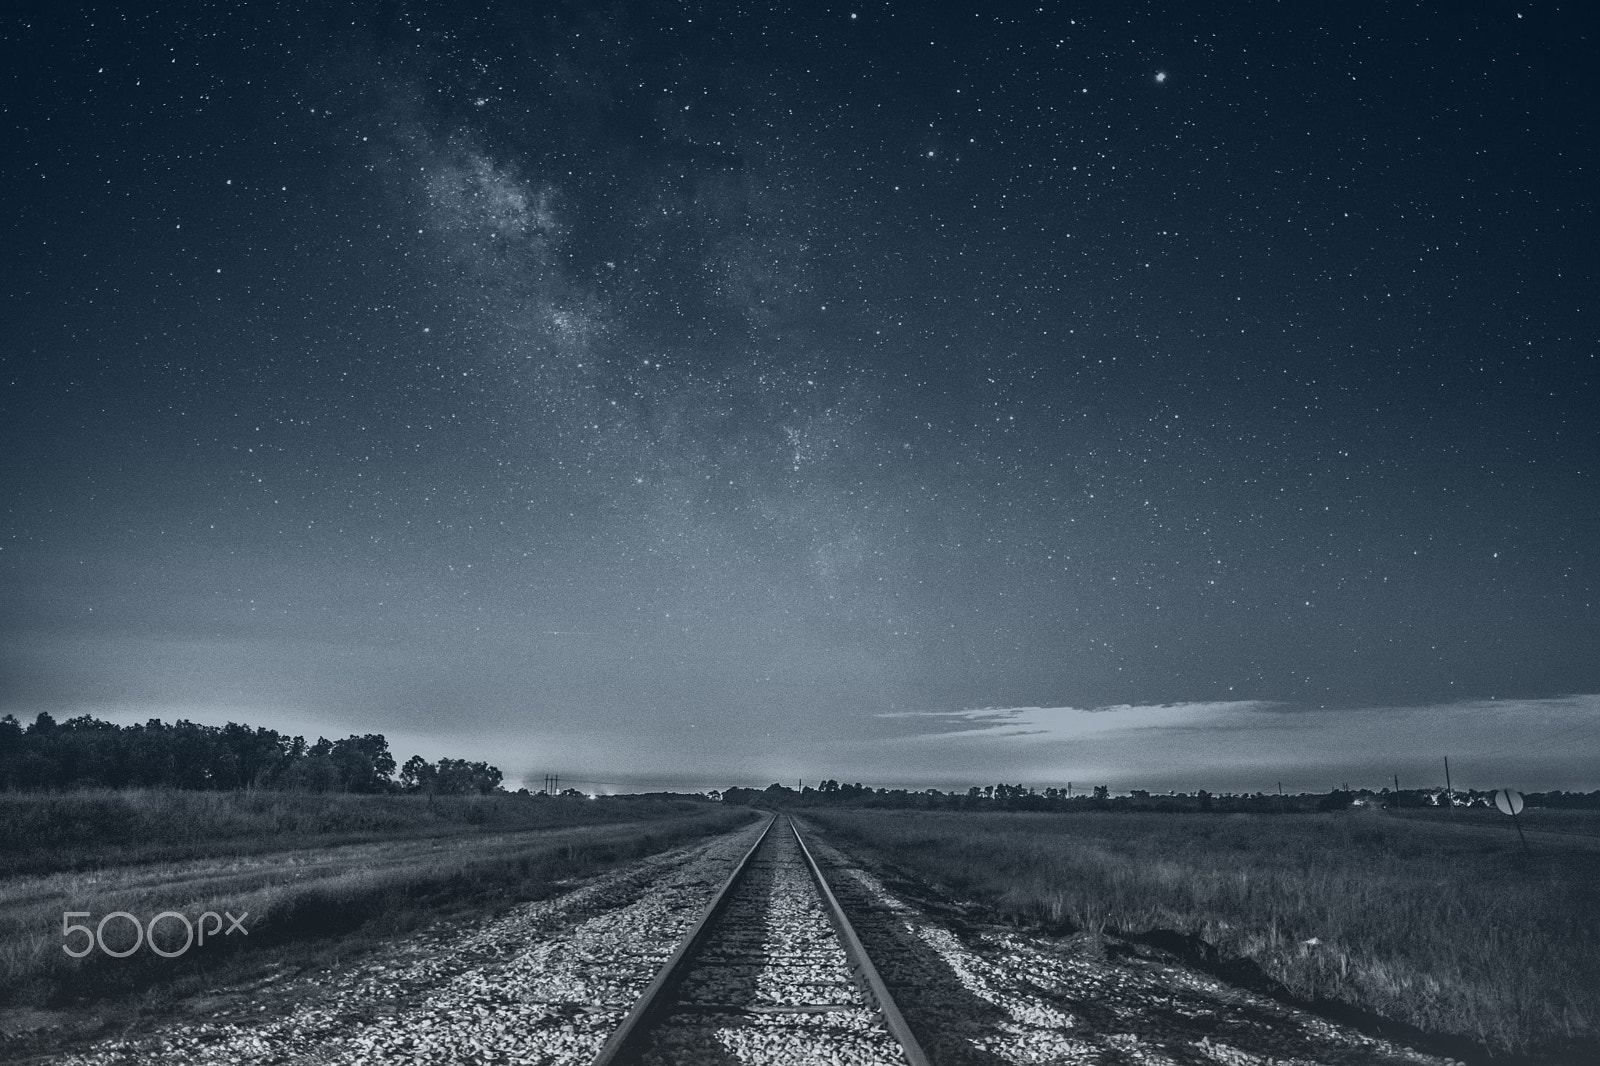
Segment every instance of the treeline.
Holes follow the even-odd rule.
[[[121,726],[85,715],[58,723],[46,712],[25,728],[12,714],[0,718],[0,791],[50,791],[90,788],[162,788],[223,791],[249,788],[350,793],[424,792],[444,794],[490,793],[500,788],[502,771],[485,763],[445,758],[434,764],[414,755],[395,778],[396,763],[382,734],[353,735],[336,741],[320,738],[314,743],[269,729],[233,723],[218,727],[181,720],[169,725],[155,718],[143,724]]]
[[[887,789],[825,780],[816,789],[806,785],[798,790],[776,783],[764,789],[733,787],[719,793],[723,802],[763,806],[836,806],[936,810],[1076,811],[1087,810],[1119,810],[1169,812],[1206,811],[1243,813],[1340,810],[1355,806],[1390,808],[1416,808],[1448,806],[1477,807],[1493,806],[1493,791],[1457,790],[1448,796],[1442,788],[1393,791],[1389,790],[1334,789],[1326,793],[1213,793],[1204,789],[1191,793],[1154,793],[1141,789],[1113,796],[1108,786],[1036,788],[1002,783],[959,791]],[[1600,793],[1554,792],[1523,794],[1528,807],[1600,809]]]

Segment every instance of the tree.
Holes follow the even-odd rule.
[[[12,715],[0,716],[0,790],[99,787],[151,787],[202,790],[230,790],[260,786],[311,791],[387,792],[393,789],[396,765],[384,735],[354,735],[335,742],[323,737],[309,747],[303,737],[290,738],[273,730],[232,722],[220,727],[180,720],[169,725],[158,719],[124,727],[83,714],[59,723],[48,713],[42,713],[26,728]],[[500,788],[501,771],[485,764],[455,760],[453,784],[459,791],[489,792]],[[418,772],[406,779],[409,787],[421,787]],[[412,760],[418,766],[435,770],[423,760]]]
[[[410,792],[434,791],[437,777],[437,768],[419,755],[413,755],[400,771],[400,786],[403,791]]]
[[[437,765],[435,775],[435,790],[441,794],[486,794],[498,790],[503,776],[500,770],[481,761],[473,762],[458,759],[442,758]]]
[[[253,729],[247,725],[230,722],[223,727],[219,738],[222,746],[233,757],[236,780],[228,785],[218,787],[250,787],[264,784],[277,768],[288,746],[288,739],[270,728]]]
[[[321,792],[339,791],[343,785],[339,769],[330,757],[323,755],[308,755],[289,764],[276,780],[276,787],[294,791]]]
[[[360,793],[375,793],[388,791],[392,783],[391,778],[396,765],[383,735],[370,734],[361,736],[350,736],[331,745],[329,756],[340,772],[344,790]]]
[[[1327,795],[1320,798],[1317,804],[1317,811],[1335,811],[1344,810],[1350,807],[1354,798],[1353,793],[1339,789],[1334,789]]]

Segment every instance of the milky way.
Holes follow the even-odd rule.
[[[1571,785],[1600,735],[1582,728],[1600,684],[1596,589],[1595,135],[1580,28],[1557,14],[1168,11],[691,5],[306,5],[228,13],[181,5],[166,13],[40,11],[0,23],[8,71],[6,318],[0,713],[243,720],[308,733],[386,732],[399,750],[492,757],[516,776],[695,784],[849,775],[963,784],[949,751],[922,743],[980,711],[1032,721],[1038,708],[1139,707],[1123,716],[1128,741],[1094,750],[1094,771],[1198,785],[1288,759],[1283,723],[1303,722],[1307,774],[1339,774],[1338,733],[1433,748],[1440,723],[1471,723],[1474,746],[1537,748],[1542,727],[1574,740],[1520,769]],[[1180,747],[1137,739],[1159,724],[1245,737],[1188,783]],[[1049,770],[1002,745],[971,756],[974,776]],[[1267,708],[1214,719],[1200,707]],[[1070,744],[1048,758],[1071,776]]]

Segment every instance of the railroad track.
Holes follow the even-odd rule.
[[[704,1063],[757,1062],[763,1065],[827,1063],[845,1066],[926,1066],[928,1061],[908,1028],[796,827],[787,817],[775,815],[595,1059],[594,1066],[697,1066]]]

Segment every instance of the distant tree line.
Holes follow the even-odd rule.
[[[320,738],[314,743],[269,729],[233,723],[218,727],[181,720],[169,725],[155,718],[143,724],[121,726],[85,715],[58,723],[46,712],[25,728],[11,714],[0,718],[0,791],[36,791],[87,788],[168,788],[192,790],[234,790],[247,788],[354,793],[421,792],[448,794],[487,793],[500,789],[502,771],[485,763],[445,758],[434,764],[414,755],[395,779],[396,763],[382,734],[353,735],[336,741]]]
[[[1203,789],[1190,793],[1152,793],[1143,789],[1113,796],[1108,786],[1035,788],[1003,783],[958,791],[889,789],[842,783],[829,779],[815,787],[792,788],[776,783],[764,789],[733,787],[719,793],[723,802],[751,805],[798,807],[844,806],[944,810],[1061,811],[1110,810],[1173,812],[1293,812],[1342,810],[1353,806],[1412,807],[1446,806],[1451,801],[1442,788],[1390,791],[1335,788],[1326,793],[1214,793]],[[1600,793],[1555,792],[1523,793],[1529,807],[1600,808]],[[1493,791],[1457,790],[1451,795],[1456,806],[1493,806]]]
[[[402,791],[448,794],[485,793],[496,791],[500,787],[502,775],[500,770],[483,762],[469,762],[465,760],[442,758],[434,765],[418,756],[412,756],[401,769],[399,786]]]

